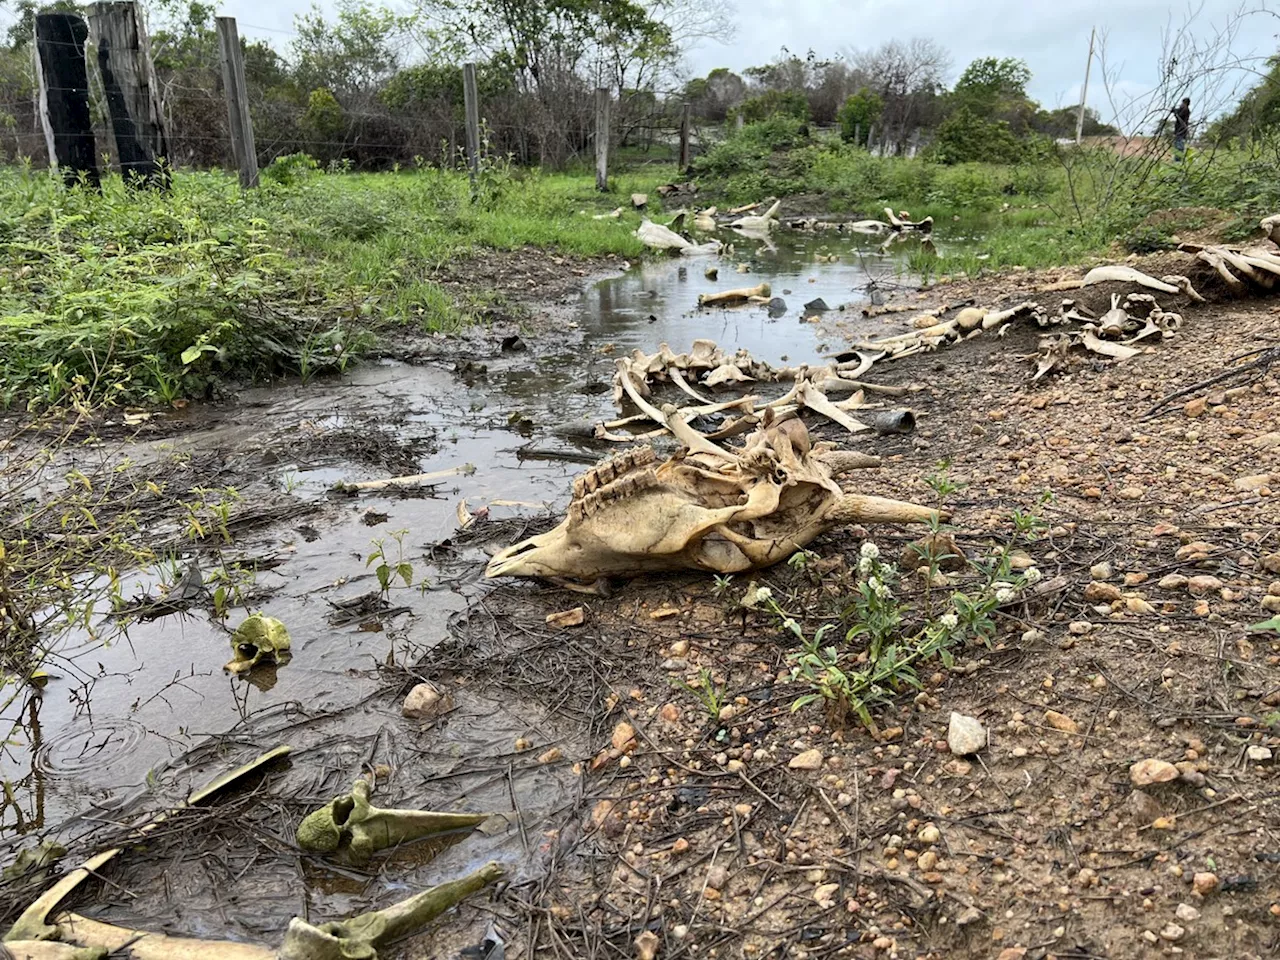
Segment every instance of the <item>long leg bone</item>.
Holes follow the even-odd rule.
[[[799,400],[802,405],[843,426],[852,433],[869,432],[872,428],[850,416],[838,408],[812,383],[806,382],[800,390]]]

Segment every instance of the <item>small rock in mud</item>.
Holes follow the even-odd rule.
[[[522,352],[527,350],[527,346],[523,340],[517,335],[511,335],[503,338],[501,342],[501,351],[505,353],[518,352]]]
[[[1185,934],[1185,929],[1177,924],[1173,923],[1169,923],[1162,928],[1159,934],[1160,938],[1169,942],[1176,942],[1182,939]]]
[[[1247,748],[1246,753],[1250,761],[1257,762],[1263,762],[1271,760],[1273,755],[1272,750],[1268,747],[1257,745],[1252,745]]]
[[[1159,759],[1149,758],[1138,761],[1130,767],[1130,777],[1133,785],[1140,788],[1159,783],[1169,782],[1178,779],[1179,772],[1173,764]]]
[[[1169,574],[1164,577],[1158,582],[1158,586],[1162,589],[1167,590],[1181,590],[1185,588],[1189,582],[1189,578],[1181,574]]]
[[[1187,584],[1187,590],[1194,596],[1204,596],[1221,590],[1223,586],[1222,580],[1210,575],[1202,575],[1190,578]]]
[[[631,724],[624,721],[617,724],[612,734],[611,745],[614,750],[629,752],[637,747],[635,728]]]
[[[1141,790],[1134,790],[1128,801],[1129,808],[1137,822],[1144,824],[1153,822],[1163,815],[1163,810],[1159,803],[1149,794]]]
[[[1280,575],[1280,553],[1273,553],[1262,559],[1261,563],[1262,569],[1268,573]]]
[[[1070,717],[1057,711],[1049,710],[1045,712],[1045,721],[1053,728],[1070,734],[1074,734],[1079,732],[1078,724]]]
[[[817,298],[804,305],[804,315],[809,316],[816,314],[828,312],[830,308],[823,298]]]
[[[1175,915],[1178,920],[1183,923],[1191,923],[1197,920],[1200,915],[1200,911],[1190,904],[1186,903],[1180,903],[1175,910]]]
[[[1084,592],[1084,599],[1090,603],[1110,603],[1121,599],[1121,591],[1116,585],[1097,581],[1093,581],[1088,584]]]
[[[823,756],[820,750],[815,748],[803,752],[792,758],[789,764],[789,768],[795,770],[817,770],[821,768],[823,761]]]
[[[963,569],[966,564],[964,552],[958,545],[950,533],[936,533],[921,538],[909,544],[904,548],[900,557],[900,566],[907,571],[912,571],[935,564],[939,570],[950,572]]]
[[[1090,574],[1093,580],[1098,581],[1102,581],[1109,580],[1114,574],[1114,570],[1111,562],[1102,562],[1094,565],[1090,569]]]
[[[548,764],[557,762],[563,759],[563,754],[559,747],[553,747],[537,757],[537,762],[541,764]]]
[[[1217,875],[1211,872],[1196,872],[1193,877],[1193,891],[1197,896],[1206,897],[1217,890],[1220,885],[1220,881]]]
[[[453,707],[452,697],[441,693],[432,683],[424,682],[416,685],[407,696],[402,707],[402,716],[411,719],[431,719]]]
[[[769,302],[767,306],[768,316],[775,318],[780,317],[786,314],[788,308],[785,300],[780,297],[774,297]]]
[[[981,723],[975,718],[954,712],[950,713],[947,739],[948,745],[953,755],[964,756],[976,753],[987,745],[987,732]]]

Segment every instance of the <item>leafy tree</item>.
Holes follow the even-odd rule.
[[[1234,138],[1243,139],[1257,138],[1280,127],[1280,56],[1273,56],[1269,61],[1269,69],[1260,82],[1243,96],[1233,111],[1215,122],[1210,128],[1209,137],[1215,141]]]
[[[744,101],[737,109],[746,123],[756,123],[777,115],[790,117],[803,121],[808,119],[809,113],[808,100],[802,92],[773,90],[767,90],[763,93]]]
[[[303,89],[325,88],[336,94],[372,96],[378,86],[394,74],[401,61],[401,38],[407,26],[406,19],[385,8],[378,8],[363,0],[341,0],[335,21],[328,21],[317,6],[296,18],[297,35],[292,44],[296,62],[295,79]]]
[[[879,121],[884,109],[884,101],[879,95],[866,87],[862,87],[858,92],[848,97],[838,112],[842,140],[849,142],[865,143],[870,135],[871,127]]]
[[[914,38],[908,42],[890,41],[873,50],[855,52],[851,56],[852,63],[867,86],[881,97],[884,103],[881,121],[888,142],[902,150],[915,130],[935,128],[940,118],[940,96],[943,90],[943,78],[950,66],[950,57],[947,51],[934,41],[923,38]]]
[[[964,110],[973,116],[986,120],[1002,120],[1009,124],[1015,134],[1021,135],[1027,133],[1037,105],[1027,97],[1026,88],[1031,78],[1031,71],[1021,59],[988,57],[975,60],[965,69],[949,97],[952,111]]]
[[[1051,111],[1038,110],[1031,119],[1031,129],[1037,133],[1054,138],[1074,138],[1079,114],[1078,107],[1066,107]],[[1084,136],[1119,136],[1119,130],[1113,125],[1102,123],[1096,110],[1086,107],[1082,132]]]
[[[940,127],[931,151],[934,159],[945,164],[971,162],[1014,163],[1026,158],[1029,146],[1016,136],[1005,121],[988,119],[976,114],[968,107],[962,106],[948,117]]]

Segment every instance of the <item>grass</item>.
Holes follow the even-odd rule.
[[[592,174],[547,175],[489,164],[482,173],[475,203],[466,174],[433,168],[386,174],[322,173],[292,159],[264,172],[263,187],[247,192],[221,172],[176,172],[169,195],[131,189],[117,178],[106,181],[101,192],[66,186],[48,172],[11,168],[0,172],[0,405],[56,406],[74,395],[91,403],[168,402],[206,392],[225,377],[258,378],[339,367],[370,345],[375,334],[395,329],[450,332],[476,320],[492,297],[485,289],[470,291],[460,302],[434,282],[441,269],[484,247],[502,250],[533,246],[572,256],[641,255],[643,249],[632,233],[640,218],[623,198],[670,180],[672,169],[658,166],[618,177],[608,194],[596,193]],[[622,204],[626,211],[619,219],[594,220],[590,215]]]

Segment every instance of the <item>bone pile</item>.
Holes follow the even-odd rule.
[[[1244,294],[1255,291],[1264,292],[1273,291],[1280,277],[1280,254],[1260,248],[1244,248],[1222,245],[1207,246],[1184,242],[1178,247],[1181,251],[1194,254],[1196,259],[1211,265],[1233,293]],[[1280,214],[1262,220],[1261,224],[1274,242],[1280,234]]]
[[[771,417],[807,409],[838,424],[854,434],[874,432],[875,424],[853,414],[866,410],[881,418],[885,412],[865,400],[867,391],[901,395],[905,389],[881,387],[858,379],[884,354],[856,353],[852,359],[819,367],[800,366],[776,368],[755,359],[744,349],[727,356],[713,340],[697,339],[688,353],[675,354],[665,342],[654,355],[638,351],[616,361],[614,401],[623,410],[629,402],[639,413],[597,425],[595,432],[598,439],[626,443],[661,436],[669,432],[692,450],[706,449],[707,442],[745,434],[758,426],[767,412]],[[728,385],[775,383],[791,383],[786,393],[767,401],[756,393],[717,403],[706,391]],[[659,408],[651,400],[655,383],[672,383],[694,403],[679,407],[665,403]],[[695,418],[732,412],[739,414],[712,433],[702,434],[689,425]],[[619,431],[650,421],[658,424],[658,429],[639,434]],[[843,401],[831,401],[827,393],[847,395]]]

